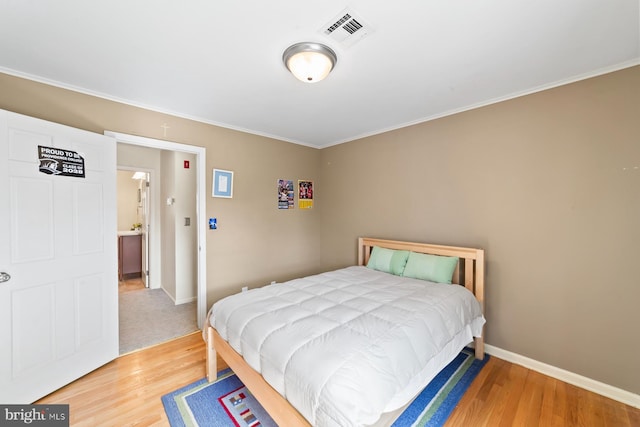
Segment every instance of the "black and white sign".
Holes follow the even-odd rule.
[[[46,174],[77,177],[85,178],[85,173],[84,158],[74,151],[51,147],[38,146],[39,171]]]

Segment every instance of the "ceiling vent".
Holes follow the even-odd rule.
[[[373,32],[372,27],[364,20],[349,9],[346,9],[324,25],[320,32],[346,47],[352,46],[352,45]]]

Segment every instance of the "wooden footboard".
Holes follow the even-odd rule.
[[[209,381],[215,381],[217,376],[216,363],[216,352],[224,360],[274,420],[278,426],[297,427],[311,427],[306,419],[283,397],[265,381],[261,375],[250,367],[244,360],[219,334],[210,324],[207,328],[207,376]]]

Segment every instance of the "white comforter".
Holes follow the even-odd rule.
[[[229,344],[314,426],[356,426],[372,424],[385,412],[400,408],[418,392],[475,336],[480,336],[484,321],[479,304],[472,294],[462,286],[438,284],[396,276],[362,267],[350,267],[343,269],[255,289],[228,297],[213,305],[210,315],[210,323]]]

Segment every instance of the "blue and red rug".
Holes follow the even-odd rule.
[[[226,370],[219,373],[217,381],[209,384],[204,378],[162,397],[162,401],[171,427],[278,427],[275,423],[232,371]],[[482,361],[476,360],[472,349],[464,349],[454,360],[441,371],[404,411],[391,427],[419,426],[432,427],[442,426],[460,400],[462,396],[489,358],[488,354]]]

